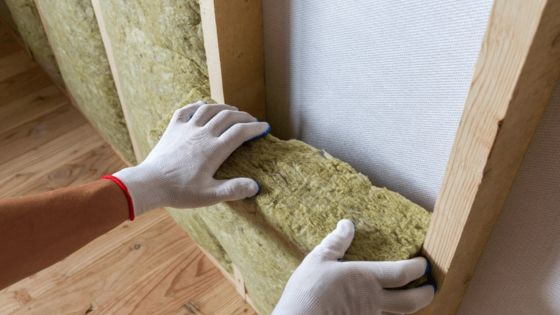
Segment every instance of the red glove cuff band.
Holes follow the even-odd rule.
[[[133,205],[132,199],[128,190],[128,189],[121,180],[116,177],[112,175],[105,175],[101,177],[101,179],[105,179],[113,181],[123,192],[126,198],[128,204],[129,212],[129,218],[132,222],[135,218],[134,206]]]

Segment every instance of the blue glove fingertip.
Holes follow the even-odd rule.
[[[427,258],[426,260],[427,263],[426,268],[424,274],[424,275],[428,275],[431,276],[432,268],[430,261]]]
[[[264,137],[270,133],[271,131],[271,127],[269,123],[268,126],[266,130],[262,133],[244,142],[245,143],[247,143]]]
[[[258,181],[255,181],[255,182],[257,185],[257,191],[255,195],[255,196],[259,194],[260,194],[261,190],[261,187]]]
[[[247,198],[253,198],[259,195],[261,191],[261,186],[258,181],[255,180],[254,182],[256,183],[257,187],[257,192],[252,196]]]

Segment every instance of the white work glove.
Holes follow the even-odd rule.
[[[348,220],[342,220],[338,222],[337,228],[323,239],[303,261],[290,278],[278,303],[273,312],[274,315],[305,315],[345,314],[358,315],[365,314],[369,315],[386,314],[407,314],[416,312],[429,304],[433,298],[435,287],[428,285],[413,289],[391,290],[386,289],[401,287],[422,276],[428,271],[426,259],[421,257],[396,262],[340,261],[353,240],[354,234],[354,224]]]
[[[256,195],[259,190],[259,185],[255,180],[248,178],[238,178],[227,180],[216,180],[213,176],[224,161],[243,143],[267,134],[270,130],[268,123],[260,122],[249,114],[229,105],[208,105],[203,102],[198,102],[175,111],[169,124],[158,143],[143,162],[136,166],[124,169],[112,175],[125,184],[132,200],[135,216],[154,208],[167,206],[178,208],[191,208],[207,206],[220,202],[247,198]]]

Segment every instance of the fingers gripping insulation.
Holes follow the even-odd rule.
[[[118,178],[125,184],[129,191],[133,202],[136,217],[147,210],[168,205],[178,208],[191,208],[207,206],[226,200],[242,199],[255,195],[258,191],[258,185],[253,179],[239,178],[226,181],[215,181],[214,175],[224,161],[242,144],[250,138],[263,134],[268,128],[268,124],[258,122],[249,114],[238,111],[235,107],[223,104],[217,105],[209,105],[199,102],[175,111],[171,121],[157,144],[143,162],[136,166],[124,169],[113,175]]]
[[[237,111],[237,108],[229,105],[224,104],[220,104],[212,105],[204,104],[199,107],[196,111],[191,119],[192,123],[200,127],[206,125],[215,115],[224,110]]]
[[[423,258],[415,258],[410,260],[381,262],[377,261],[339,261],[344,255],[351,243],[354,236],[354,224],[348,220],[341,220],[333,231],[327,235],[303,261],[290,278],[273,314],[354,314],[358,315],[375,314],[411,314],[421,309],[430,303],[434,295],[434,290],[430,285],[412,289],[389,289],[401,287],[420,277],[426,272],[427,261]]]
[[[344,263],[351,267],[366,271],[378,280],[381,286],[385,288],[397,288],[402,287],[415,280],[423,276],[426,271],[427,261],[424,257],[417,257],[408,260],[396,261],[360,261],[346,262]]]
[[[265,135],[269,132],[270,128],[268,123],[262,122],[251,122],[247,123],[238,123],[232,126],[223,133],[220,137],[221,141],[223,142],[228,149],[228,152],[231,153],[238,147],[244,143],[248,141]]]
[[[345,219],[339,221],[335,230],[328,234],[318,246],[314,250],[314,252],[324,258],[330,260],[334,260],[341,259],[351,244],[354,236],[354,224],[349,220]]]
[[[432,300],[434,296],[434,292],[433,287],[427,285],[418,288],[402,290],[384,290],[383,295],[381,308],[387,312],[403,314],[411,314],[427,306]]]
[[[183,107],[175,111],[172,118],[172,122],[186,122],[190,120],[198,108],[202,107],[201,106],[207,104],[203,101],[199,101],[197,102]]]
[[[253,179],[247,178],[235,178],[228,180],[216,180],[215,183],[211,189],[215,199],[221,201],[219,202],[226,201],[237,200],[251,197],[257,194],[259,190],[259,185]]]
[[[212,134],[216,136],[219,136],[232,126],[238,123],[245,123],[256,122],[256,118],[245,112],[236,111],[228,110],[222,110],[217,114],[208,122],[207,126]]]

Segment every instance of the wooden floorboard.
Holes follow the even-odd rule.
[[[17,180],[22,180],[17,178],[22,176],[26,178],[32,174],[44,174],[48,168],[58,167],[66,162],[79,156],[90,150],[90,149],[103,143],[101,137],[90,137],[94,132],[89,125],[83,125],[65,134],[37,147],[33,147],[23,155],[15,159],[12,159],[2,164],[0,168],[0,186],[3,186],[6,181]],[[0,152],[4,151],[0,148]]]
[[[126,222],[54,265],[0,291],[0,314],[254,314],[252,308],[242,300],[233,287],[164,210],[158,209],[141,216],[133,222]],[[112,173],[126,166],[56,87],[26,53],[0,24],[0,198],[13,197],[75,185],[98,179],[103,174]]]
[[[3,66],[0,72],[0,81],[4,80],[10,77],[25,71],[31,69],[37,65],[33,62],[26,51],[20,50],[15,52],[0,59],[0,62]]]
[[[94,178],[98,178],[108,173],[111,173],[120,168],[122,164],[121,160],[117,157],[108,144],[102,144],[98,146],[72,160],[65,162],[60,166],[46,169],[45,172],[33,173],[18,173],[14,176],[9,178],[11,182],[6,188],[2,189],[0,197],[12,197],[55,189],[72,185],[84,184]]]
[[[4,150],[0,156],[0,165],[21,156],[28,151],[32,150],[57,138],[72,131],[77,128],[86,124],[85,119],[77,110],[70,106],[62,106],[54,111],[29,122],[7,131],[0,133],[0,147],[9,148],[9,150]]]
[[[15,52],[23,51],[16,38],[12,36],[14,32],[8,28],[4,23],[0,22],[0,57],[4,57],[9,55]]]
[[[37,64],[36,66],[23,72],[19,73],[4,80],[0,81],[0,99],[3,102],[10,102],[12,101],[30,94],[38,89],[49,86],[53,84],[47,74],[42,71],[40,67]]]
[[[61,106],[68,103],[68,101],[60,92],[57,88],[51,85],[43,89],[40,89],[28,95],[10,102],[0,103],[0,129],[0,133],[26,123],[30,121],[38,118],[52,111],[57,109]]]

